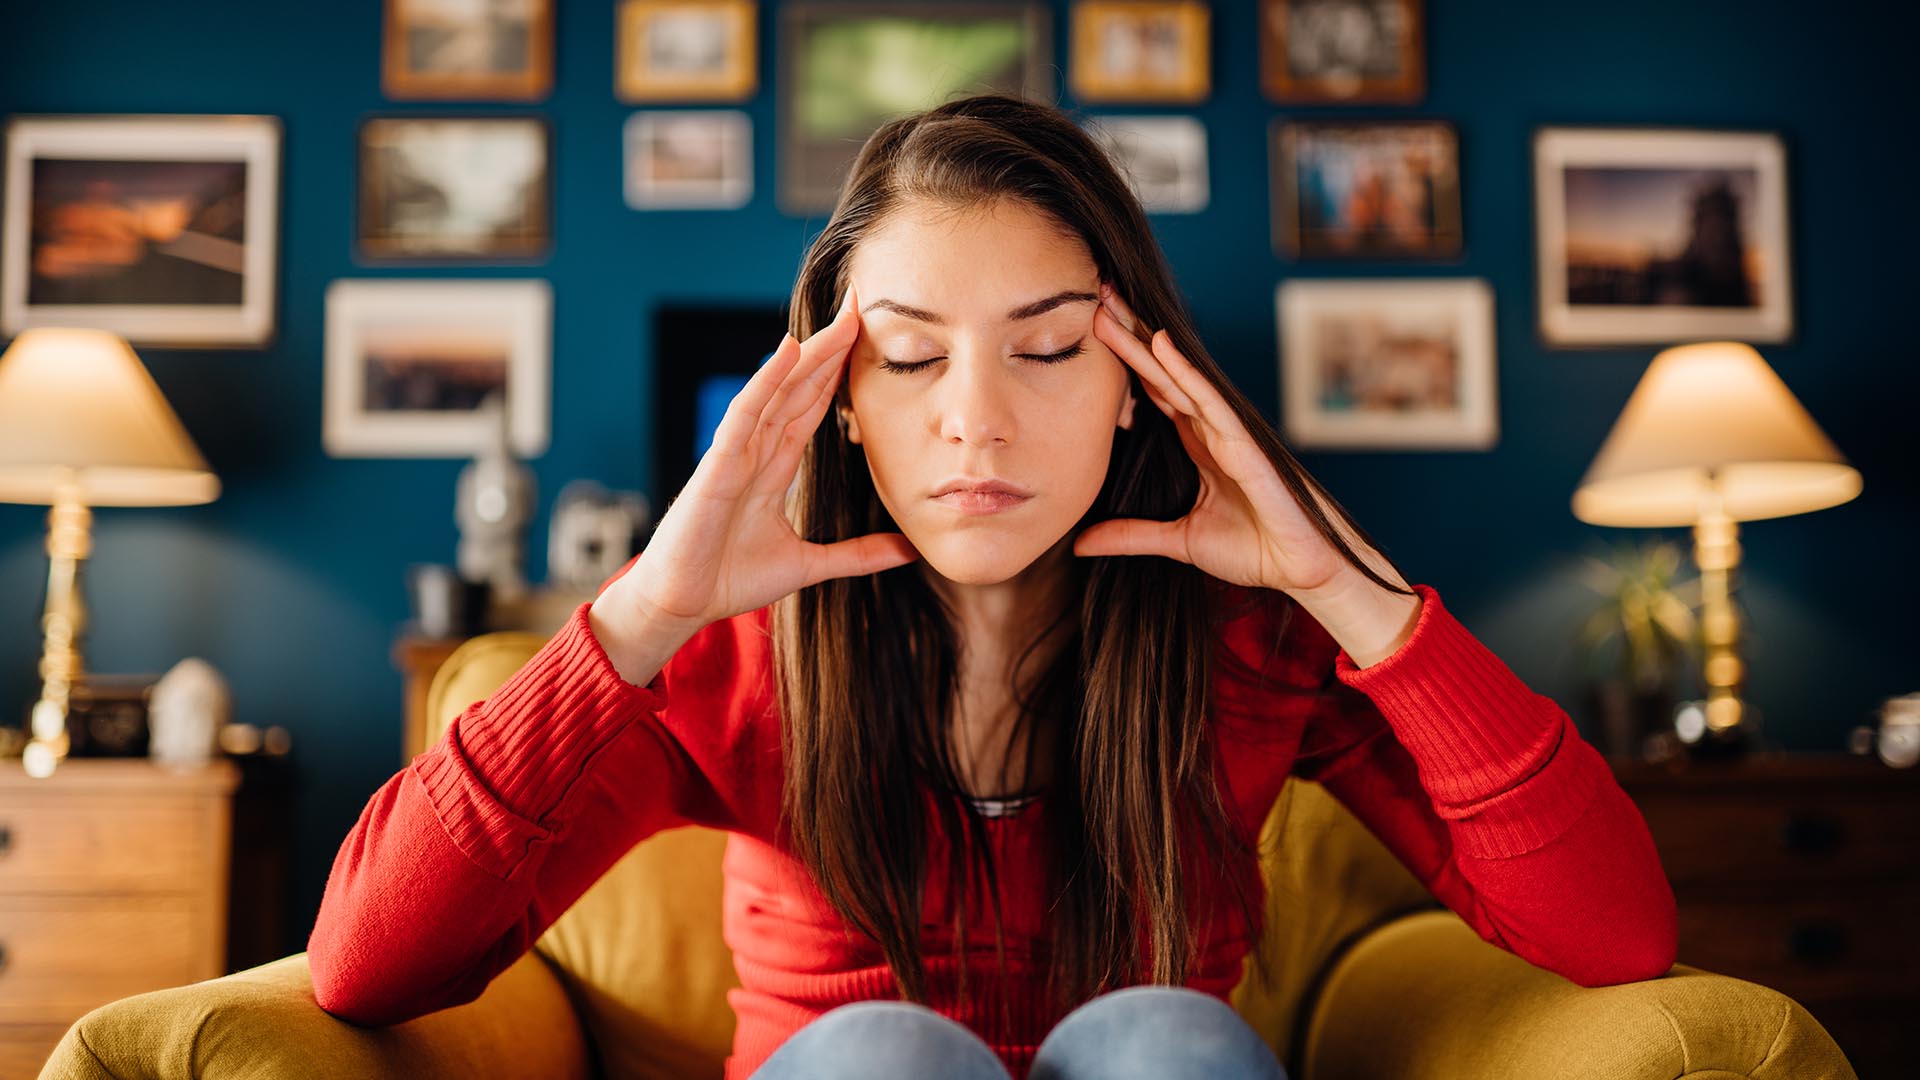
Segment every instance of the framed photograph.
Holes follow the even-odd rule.
[[[546,257],[550,248],[550,135],[546,120],[537,116],[504,117],[386,117],[366,119],[360,129],[358,250],[364,260],[425,260],[471,262],[532,261]]]
[[[554,0],[386,0],[382,66],[383,92],[391,99],[456,99],[533,102],[548,96],[552,86],[554,42]]]
[[[615,97],[626,103],[678,101],[741,101],[757,92],[757,4],[751,0],[620,0],[617,18],[615,73]]]
[[[1078,0],[1072,7],[1070,82],[1074,95],[1083,102],[1192,103],[1204,100],[1210,92],[1209,6],[1196,0]]]
[[[1297,280],[1282,281],[1276,292],[1279,338],[1282,430],[1293,446],[1350,449],[1486,450],[1498,441],[1498,420],[1493,289],[1481,279],[1387,279]]]
[[[751,121],[747,112],[735,110],[638,111],[629,117],[624,129],[625,196],[628,206],[635,209],[692,208],[733,209],[745,205],[752,195],[752,152]]]
[[[1198,213],[1207,207],[1210,188],[1205,127],[1196,116],[1096,116],[1084,122],[1087,129],[1105,147],[1126,176],[1137,198],[1148,213]]]
[[[1274,184],[1274,245],[1277,252],[1293,257],[1452,258],[1461,255],[1462,237],[1458,139],[1454,126],[1444,121],[1275,122],[1270,125]]]
[[[1000,92],[1054,105],[1050,8],[1034,2],[900,3],[793,3],[782,6],[779,60],[779,201],[782,211],[797,216],[832,211],[847,172],[865,139],[885,121],[956,98],[984,92]]]
[[[10,336],[33,326],[65,326],[113,330],[138,346],[261,348],[274,339],[282,127],[276,116],[17,116],[7,124],[5,204],[0,224],[0,332]]]
[[[491,435],[480,407],[493,393],[504,394],[511,446],[522,457],[537,457],[548,447],[552,302],[550,285],[542,280],[366,280],[335,280],[325,295],[323,441],[327,454],[337,457],[468,457],[481,448]]]
[[[1286,104],[1418,103],[1426,92],[1423,0],[1261,0],[1260,54],[1262,86],[1270,101]]]
[[[1774,133],[1671,129],[1550,127],[1535,131],[1534,146],[1539,322],[1543,342],[1556,346],[1660,345],[1693,340],[1731,339],[1754,343],[1789,341],[1794,330],[1784,145]]]
[[[710,305],[664,304],[656,310],[653,323],[654,402],[640,405],[641,414],[655,416],[653,505],[664,506],[683,488],[708,446],[730,402],[761,364],[772,354],[789,328],[785,304],[771,303],[760,305]]]

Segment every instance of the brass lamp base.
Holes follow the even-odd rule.
[[[67,725],[70,695],[85,673],[79,645],[86,626],[86,612],[79,581],[80,568],[91,551],[90,529],[91,511],[80,499],[76,488],[64,487],[49,512],[46,548],[49,556],[48,590],[42,622],[44,643],[39,669],[42,682],[41,696],[31,710],[29,723],[31,738],[22,751],[22,764],[29,775],[38,778],[50,777],[71,748]]]
[[[1746,667],[1739,654],[1740,619],[1731,598],[1732,579],[1741,557],[1737,521],[1725,512],[1715,484],[1693,529],[1695,558],[1701,577],[1704,700],[1684,703],[1675,715],[1675,732],[1694,757],[1730,757],[1745,753],[1757,741],[1759,722],[1758,709],[1741,697]]]

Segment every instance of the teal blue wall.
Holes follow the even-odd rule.
[[[1911,67],[1910,40],[1867,18],[1810,19],[1805,4],[1625,2],[1589,6],[1494,0],[1431,4],[1428,98],[1414,110],[1316,110],[1328,115],[1423,115],[1455,120],[1462,136],[1466,253],[1457,264],[1290,265],[1270,251],[1264,131],[1283,111],[1260,96],[1250,1],[1216,5],[1215,94],[1195,110],[1211,135],[1212,203],[1205,213],[1155,222],[1212,351],[1271,417],[1277,414],[1273,287],[1287,275],[1480,275],[1497,289],[1501,440],[1491,453],[1306,453],[1305,460],[1417,581],[1428,582],[1529,683],[1580,714],[1580,678],[1569,640],[1588,597],[1569,575],[1574,557],[1615,534],[1572,519],[1567,499],[1655,349],[1550,352],[1535,340],[1529,145],[1534,127],[1551,123],[1671,123],[1780,130],[1788,145],[1799,339],[1763,353],[1867,479],[1864,496],[1841,508],[1746,527],[1743,596],[1752,617],[1750,691],[1783,746],[1835,749],[1882,697],[1916,690],[1916,591],[1906,559],[1920,531],[1915,492],[1913,329],[1915,156],[1903,110],[1872,80]],[[401,682],[388,653],[406,610],[401,577],[407,563],[452,559],[452,489],[460,461],[332,460],[320,448],[322,291],[335,278],[411,272],[357,267],[351,253],[356,126],[367,113],[435,109],[384,101],[378,79],[381,3],[12,4],[0,25],[0,112],[270,113],[283,119],[286,137],[278,343],[262,352],[142,350],[144,359],[226,485],[220,501],[200,509],[99,511],[88,585],[94,613],[89,660],[101,672],[161,671],[185,655],[205,656],[232,679],[238,719],[292,729],[304,791],[297,814],[295,947],[302,945],[333,853],[370,793],[399,767]],[[630,489],[651,484],[649,314],[671,300],[782,303],[806,243],[823,221],[785,217],[774,207],[773,4],[762,3],[761,93],[745,106],[755,120],[755,197],[741,212],[633,213],[621,201],[621,124],[631,110],[612,98],[611,3],[560,4],[557,89],[542,107],[555,131],[555,251],[535,272],[555,285],[553,446],[538,462],[543,512],[562,483],[579,476]],[[0,717],[15,718],[35,693],[36,621],[44,592],[43,509],[0,504]],[[531,568],[544,567],[544,513],[532,541]],[[448,274],[521,276],[525,269],[449,270]]]

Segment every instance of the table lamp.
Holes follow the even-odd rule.
[[[78,572],[90,552],[91,506],[188,506],[213,501],[220,484],[130,345],[116,333],[94,329],[36,328],[23,331],[0,357],[0,501],[50,505],[46,547],[50,563],[43,624],[42,691],[30,714],[31,737],[22,756],[29,775],[48,777],[70,748],[67,727],[69,693],[84,676],[80,645],[87,619]]]
[[[1724,341],[1682,345],[1659,352],[1641,379],[1571,499],[1574,515],[1592,525],[1646,528],[1691,525],[1702,588],[1703,675],[1707,693],[1695,742],[1736,752],[1752,732],[1751,709],[1740,697],[1745,671],[1739,655],[1739,620],[1730,598],[1732,575],[1739,561],[1738,522],[1787,516],[1839,505],[1859,495],[1863,481],[1758,352],[1747,344]]]

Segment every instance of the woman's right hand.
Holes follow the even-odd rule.
[[[647,626],[650,636],[668,636],[677,627],[683,639],[712,622],[761,607],[820,580],[869,574],[915,561],[919,554],[901,533],[876,533],[827,544],[807,542],[797,534],[785,513],[786,496],[803,451],[830,405],[861,325],[851,286],[836,319],[800,344],[789,333],[731,402],[685,488],[671,502],[640,557],[595,601],[594,611],[615,625]]]

